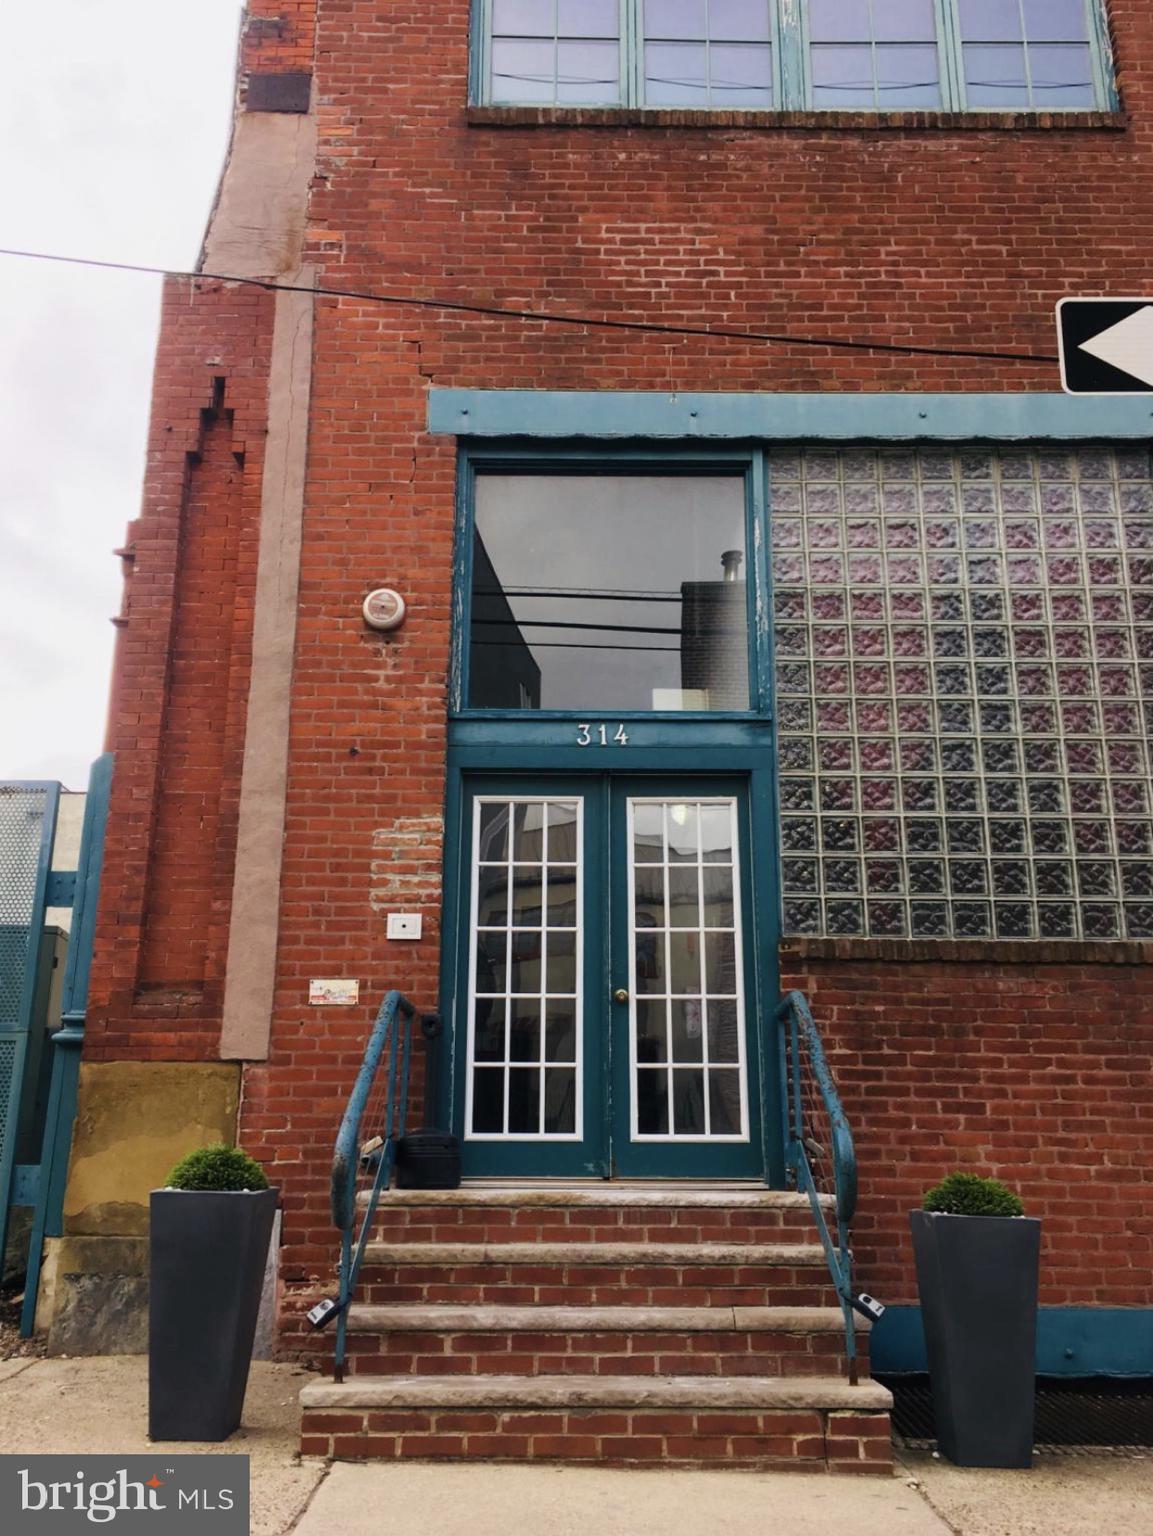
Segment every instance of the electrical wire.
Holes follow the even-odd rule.
[[[205,271],[195,272],[0,247],[0,256],[195,281],[212,281],[256,287],[270,292],[291,292],[393,306],[461,313],[549,324],[651,334],[767,343],[806,348],[1007,362],[1058,364],[1057,355],[982,349],[947,348],[870,340],[826,338],[720,327],[670,325],[652,321],[615,319],[475,303],[456,300],[302,284],[279,283],[273,280]]]

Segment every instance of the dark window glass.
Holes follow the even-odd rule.
[[[478,708],[611,712],[747,710],[749,705],[744,478],[715,475],[549,475],[492,473],[479,475],[476,494],[468,706]]]

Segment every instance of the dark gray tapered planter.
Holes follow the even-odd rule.
[[[960,1466],[1022,1468],[1032,1466],[1034,1419],[1036,1328],[1041,1222],[1032,1218],[957,1216],[915,1210],[910,1216],[939,1450]]]
[[[279,1194],[277,1189],[252,1192],[216,1192],[164,1189],[150,1194],[149,1435],[155,1440],[222,1441],[240,1425],[271,1233]]]

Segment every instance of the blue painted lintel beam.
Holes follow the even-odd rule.
[[[993,441],[997,442],[1153,440],[1153,402],[1148,398],[1086,398],[1054,393],[668,393],[654,392],[434,389],[429,392],[429,432],[479,438],[548,438],[750,440],[774,442]]]

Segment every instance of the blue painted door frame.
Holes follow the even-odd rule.
[[[772,1021],[778,993],[779,889],[775,763],[773,744],[771,607],[767,545],[767,471],[765,454],[754,445],[683,447],[590,444],[545,446],[523,443],[471,444],[461,451],[458,480],[458,516],[454,606],[454,655],[446,796],[445,870],[441,997],[450,1043],[442,1054],[436,1097],[442,1120],[461,1131],[464,1117],[470,888],[471,802],[480,775],[503,788],[514,781],[527,794],[563,793],[576,776],[650,783],[655,793],[687,794],[686,782],[718,777],[741,784],[748,855],[742,862],[747,907],[748,1029],[755,1040],[757,1063],[748,1083],[752,1116],[760,1124],[753,1174],[776,1186],[784,1185],[780,1046]],[[608,745],[600,747],[594,723],[593,746],[580,747],[578,730],[589,712],[468,710],[468,673],[474,481],[486,468],[542,472],[633,472],[737,474],[744,477],[749,561],[750,707],[747,712],[606,714]],[[551,1151],[559,1143],[531,1143],[529,1156],[508,1147],[508,1173],[604,1176],[609,1169],[608,1148],[592,1139],[575,1167]],[[663,1176],[709,1177],[703,1159],[681,1146],[663,1168]],[[598,879],[610,877],[600,852],[592,854]],[[629,744],[613,746],[617,725],[624,725]],[[643,1166],[620,1170],[644,1177]],[[611,789],[604,788],[606,817]]]
[[[519,1176],[671,1178],[753,1178],[781,1182],[779,1064],[772,1020],[778,989],[774,939],[766,940],[764,914],[770,912],[769,935],[775,935],[777,903],[773,878],[761,861],[766,830],[754,806],[769,787],[760,773],[706,777],[696,774],[602,774],[459,775],[459,824],[448,842],[458,850],[445,909],[445,950],[453,975],[442,996],[452,1042],[448,1096],[450,1124],[463,1139],[465,1176]],[[629,1132],[632,1097],[628,1006],[613,1001],[613,992],[629,987],[628,892],[625,817],[629,797],[691,798],[695,796],[735,796],[738,806],[746,1045],[746,1082],[750,1138],[742,1142],[633,1141]],[[481,796],[580,797],[584,808],[583,864],[583,1137],[579,1140],[468,1140],[465,1135],[470,964],[472,818],[475,799]]]

